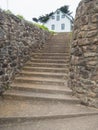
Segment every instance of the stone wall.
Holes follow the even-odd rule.
[[[24,64],[30,57],[31,53],[37,49],[35,48],[40,48],[45,42],[49,37],[50,36],[49,32],[44,31],[41,29],[40,29],[32,24],[26,21],[22,20],[18,18],[12,14],[7,14],[1,10],[0,11],[0,94],[7,89],[10,82],[11,82],[15,75]]]
[[[70,72],[69,85],[72,89],[74,93],[75,94],[80,98],[81,102],[87,105],[92,106],[98,107],[98,0],[82,0],[79,4],[78,9],[77,7],[76,15],[74,23],[73,37],[73,41],[71,47],[71,55],[70,68]]]

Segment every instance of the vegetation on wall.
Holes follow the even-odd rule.
[[[9,10],[5,10],[3,11],[7,14],[14,14]]]
[[[25,19],[22,15],[17,14],[19,15],[16,15],[18,18],[22,20],[22,19],[26,20]]]
[[[19,14],[17,14],[16,17],[17,17],[21,20],[25,20],[25,22],[27,22],[29,24],[34,25],[38,27],[43,30],[45,30],[49,32],[50,32],[48,28],[46,26],[39,24],[35,23],[37,24],[32,23],[34,22],[28,21],[24,18],[25,17]],[[3,11],[7,14],[14,15],[10,10],[5,10]],[[51,13],[49,14],[48,14],[46,19],[53,14]],[[40,16],[40,21],[44,21],[43,20]],[[37,21],[37,19],[35,18],[36,23]]]

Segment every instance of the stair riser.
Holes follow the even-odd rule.
[[[65,63],[65,64],[70,62],[67,60],[52,60],[48,59],[50,60],[46,59],[31,59],[31,62],[38,63],[59,63],[57,64]]]
[[[19,74],[23,77],[42,77],[51,78],[58,79],[56,78],[60,79],[64,79],[62,78],[67,79],[67,76],[61,75],[53,75],[49,74],[51,75],[43,74],[32,74],[28,73],[30,74],[25,73],[21,73]]]
[[[70,55],[68,54],[70,53],[42,53],[34,52],[36,53],[32,53],[32,57],[33,55],[44,56],[60,56],[58,57],[63,56],[65,57]]]
[[[17,87],[14,86],[13,88],[13,85],[11,89],[13,90],[26,91],[27,92],[28,91],[38,93],[42,93],[55,94],[61,94],[72,95],[72,92],[70,91],[65,90],[67,91],[64,90],[57,90],[49,89],[45,89],[33,88],[19,87],[15,86]]]
[[[62,48],[66,50],[67,50],[71,49],[67,46],[63,44],[64,45],[57,44],[59,45],[50,44],[50,47],[49,45],[45,45],[44,48],[47,49],[49,48],[54,49],[60,49],[58,48],[62,49]]]
[[[64,42],[62,43],[58,43],[60,42],[56,43],[57,44],[54,43],[44,44],[44,47],[51,47],[51,46],[59,48],[57,47],[64,47],[65,49],[69,49],[70,47],[67,43],[66,46]]]
[[[62,49],[64,50],[60,49],[62,50],[58,49],[54,49],[54,50],[48,48],[49,49],[47,49],[40,50],[40,53],[42,51],[44,54],[44,52],[49,53],[49,52],[52,53],[65,53],[69,54],[69,50]]]
[[[78,100],[72,99],[73,100],[69,99],[63,99],[55,98],[41,97],[29,97],[25,96],[15,95],[6,94],[4,97],[4,99],[17,100],[34,100],[38,101],[36,100],[41,101],[54,101],[59,102],[57,101],[62,102],[69,104],[76,104],[80,103]]]
[[[55,59],[60,60],[60,59],[63,60],[69,60],[69,57],[66,56],[62,57],[64,56],[57,57],[59,56],[31,56],[35,59],[36,58],[41,59],[39,58],[44,59],[53,59],[57,60]]]
[[[91,113],[87,112],[85,113],[79,113],[71,114],[57,115],[52,115],[48,116],[50,115],[37,116],[31,117],[33,116],[29,117],[7,117],[9,118],[4,117],[6,118],[2,117],[4,118],[0,117],[0,125],[2,129],[3,127],[2,126],[6,127],[7,129],[7,126],[11,126],[8,124],[12,124],[12,126],[16,125],[16,123],[21,124],[19,123],[32,122],[34,121],[35,122],[43,121],[47,120],[45,121],[50,120],[51,120],[55,119],[53,120],[57,119],[55,120],[59,119],[61,120],[62,119],[67,119],[67,120],[71,118],[75,118],[74,119],[79,117],[79,118],[83,117],[87,117],[87,115],[89,119],[90,117],[98,115],[98,113],[96,112]]]
[[[35,68],[37,69],[33,68],[23,68],[24,71],[28,71],[37,72],[49,72],[62,73],[68,73],[68,70],[66,69],[58,70],[54,69],[56,70],[52,69],[40,69],[42,68],[39,69]]]
[[[53,49],[55,50],[49,49],[47,50],[45,49],[41,50],[36,51],[38,52],[43,53],[64,53],[69,54],[70,51],[63,49],[65,50],[56,49],[58,50]]]
[[[70,47],[66,45],[62,44],[63,45],[59,44],[55,45],[56,44],[51,44],[49,45],[44,45],[45,50],[46,49],[50,48],[54,50],[55,49],[63,49],[67,50],[71,48]]]
[[[69,59],[70,56],[66,54],[67,55],[54,55],[53,53],[48,55],[47,53],[46,55],[41,53],[39,54],[33,54],[32,57],[36,57],[47,58],[45,59],[49,58],[47,59],[51,58],[52,60],[52,58],[57,59],[55,58],[61,59],[63,56],[63,59]]]
[[[34,84],[32,83],[36,84],[45,85],[57,85],[60,86],[58,85],[64,86],[64,82],[60,82],[52,81],[46,81],[32,80],[28,80],[24,79],[26,80],[20,79],[16,79],[14,83],[25,83],[32,84],[30,83]]]
[[[69,50],[71,48],[67,46],[63,44],[64,45],[57,44],[59,45],[51,44],[49,45],[44,45],[43,49],[49,49],[56,50],[60,49]]]
[[[60,68],[64,68],[64,67],[68,68],[68,65],[62,65],[56,64],[58,65],[53,64],[55,65],[51,64],[40,64],[42,63],[36,64],[38,63],[35,64],[31,62],[32,63],[27,63],[26,66],[35,67],[51,67],[55,68],[53,67],[57,68],[55,67]]]

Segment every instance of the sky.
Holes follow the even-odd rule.
[[[25,19],[29,21],[32,21],[32,18],[36,17],[37,19],[40,16],[51,13],[52,12],[57,11],[55,10],[65,5],[68,5],[69,7],[70,12],[74,12],[72,14],[73,18],[75,15],[76,9],[78,5],[81,0],[0,0],[0,8],[7,10],[8,9],[16,15],[18,14],[24,16]]]

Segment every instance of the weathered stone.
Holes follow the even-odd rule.
[[[86,35],[85,31],[80,31],[78,34],[78,38],[80,38],[80,39],[85,37],[85,33]]]
[[[0,28],[0,39],[2,39],[3,38],[5,34],[3,29]]]
[[[70,70],[69,85],[71,85],[68,87],[72,88],[73,92],[75,92],[76,96],[78,96],[82,102],[83,104],[91,106],[98,106],[98,102],[96,99],[96,98],[98,94],[97,88],[98,90],[98,54],[98,0],[82,0],[79,5],[76,12],[75,25],[73,32],[73,37],[71,49],[71,55],[70,68],[73,68],[71,69]]]
[[[98,32],[98,30],[93,30],[95,31],[89,31],[87,34],[88,39],[90,36],[90,38],[96,36]]]
[[[95,98],[96,96],[97,95],[93,92],[88,92],[87,95],[88,96],[92,98]]]
[[[89,21],[89,17],[86,15],[81,16],[81,20],[80,18],[81,22],[81,25],[87,25]]]
[[[35,49],[40,47],[44,44],[47,39],[49,39],[50,33],[41,29],[30,23],[25,21],[26,20],[21,20],[17,17],[12,14],[7,14],[4,12],[0,10],[0,85],[0,92],[4,91],[6,85],[8,85],[10,81],[14,78],[15,75],[19,70],[25,63],[30,57],[31,54]]]
[[[95,23],[98,22],[98,14],[94,14],[96,15],[91,16],[91,22]]]
[[[92,24],[94,23],[87,25],[86,25],[88,29],[87,31],[90,30],[88,31],[93,30],[97,30],[97,28],[98,28],[96,23]]]
[[[84,57],[93,57],[98,56],[96,53],[97,52],[86,52],[85,54],[84,52]]]
[[[71,54],[77,56],[81,56],[82,54],[82,50],[83,49],[79,48],[79,46],[77,46],[71,50]]]
[[[92,0],[84,0],[85,3],[87,3],[91,1],[94,1]]]
[[[1,69],[0,71],[0,75],[3,75],[4,73]]]

